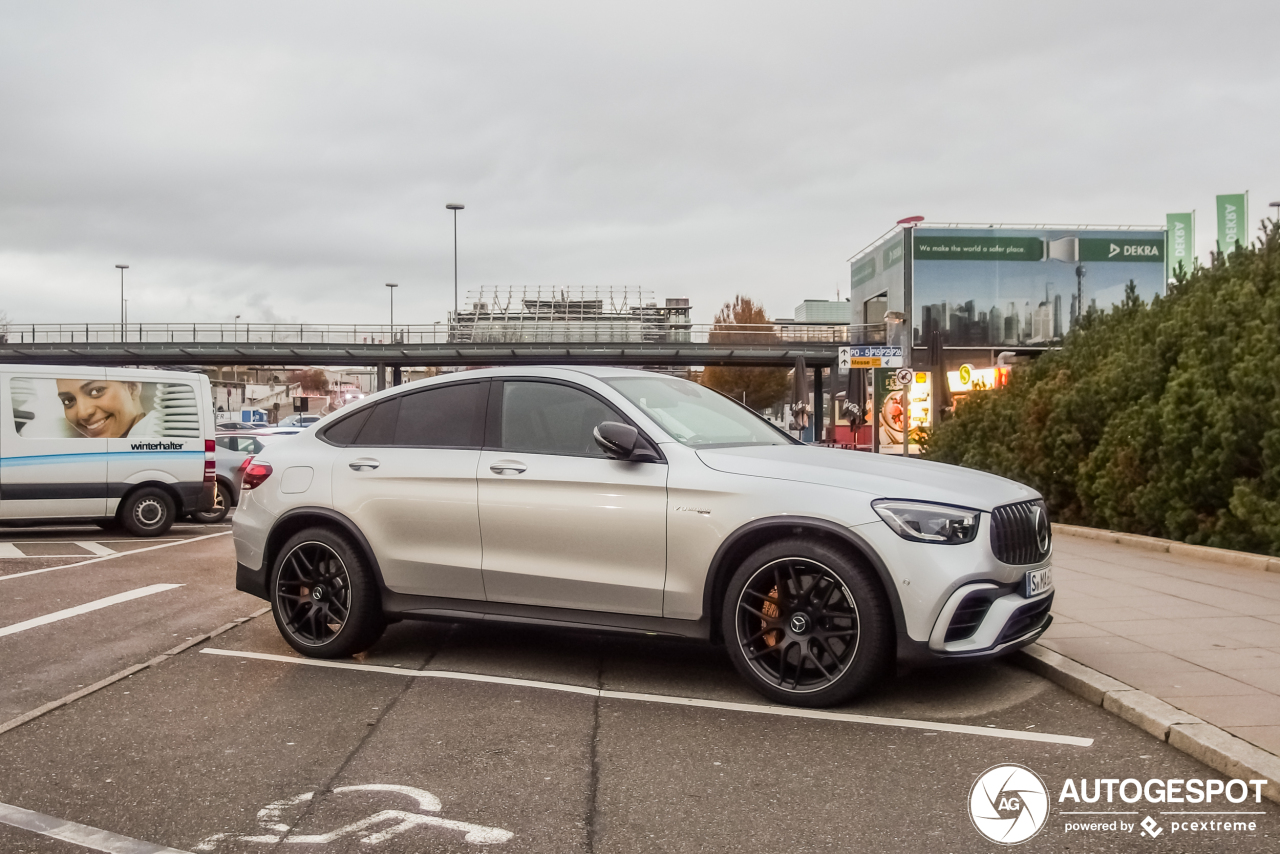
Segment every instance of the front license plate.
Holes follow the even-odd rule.
[[[1051,567],[1027,572],[1024,578],[1024,598],[1031,598],[1047,592],[1053,588]]]

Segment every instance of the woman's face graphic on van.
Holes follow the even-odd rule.
[[[57,386],[66,419],[79,434],[91,438],[117,438],[127,436],[130,429],[145,416],[140,400],[141,388],[140,383],[119,381],[58,379]]]

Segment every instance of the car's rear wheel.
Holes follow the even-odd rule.
[[[176,508],[172,497],[164,490],[158,487],[145,487],[135,491],[126,497],[119,511],[119,519],[124,528],[136,536],[145,537],[161,536],[169,530],[175,520]]]
[[[310,528],[294,534],[281,549],[272,574],[270,599],[276,624],[286,641],[304,655],[322,658],[346,657],[366,650],[380,638],[386,625],[377,584],[362,555],[341,535],[327,528]]]
[[[892,617],[882,588],[874,572],[842,551],[820,542],[791,537],[765,546],[748,558],[730,580],[723,605],[722,630],[728,651],[736,668],[758,692],[773,700],[795,705],[822,707],[844,702],[873,686],[887,673],[892,651]]]
[[[226,517],[229,511],[231,503],[231,496],[229,488],[221,481],[216,481],[216,487],[214,505],[209,511],[197,511],[190,514],[191,519],[197,522],[205,524],[216,524],[222,522]]]

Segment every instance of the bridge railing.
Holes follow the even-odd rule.
[[[219,344],[398,345],[586,343],[682,343],[772,346],[781,343],[875,344],[885,342],[885,325],[814,325],[780,324],[738,325],[726,329],[707,324],[680,324],[561,321],[554,320],[520,324],[482,323],[407,325],[348,324],[182,323],[78,324],[9,324],[0,331],[0,343],[15,344]]]

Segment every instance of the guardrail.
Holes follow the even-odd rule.
[[[53,324],[8,324],[0,333],[0,345],[101,343],[174,344],[241,344],[421,345],[512,343],[651,343],[738,344],[755,347],[789,343],[870,344],[885,343],[885,325],[803,325],[781,324],[737,325],[727,328],[706,324],[632,323],[552,320],[515,324],[484,322],[475,324],[375,325],[221,323]]]

